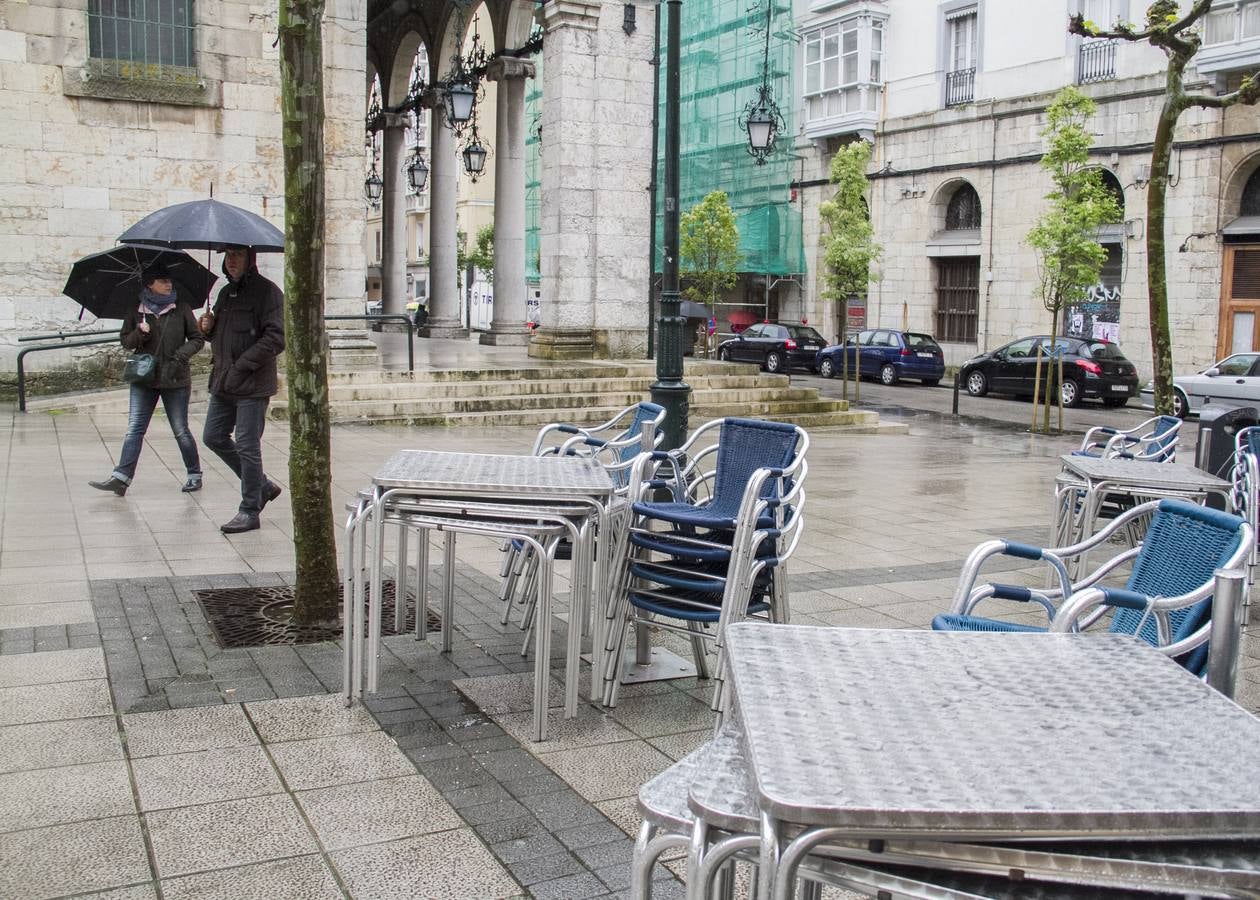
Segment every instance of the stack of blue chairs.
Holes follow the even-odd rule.
[[[808,434],[795,425],[729,417],[702,425],[680,449],[641,454],[634,469],[629,491],[631,514],[620,572],[614,580],[605,687],[605,704],[615,706],[626,633],[637,623],[651,622],[654,626],[688,636],[699,675],[708,675],[706,644],[714,644],[720,656],[725,626],[752,615],[780,623],[788,619],[786,564],[802,532]]]

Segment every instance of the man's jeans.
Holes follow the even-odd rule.
[[[261,442],[270,398],[235,399],[218,394],[211,394],[203,432],[203,443],[226,463],[240,479],[242,499],[238,511],[256,517],[263,507],[263,491],[268,481],[263,469],[261,454]]]
[[[188,475],[201,474],[197,444],[188,427],[188,412],[190,387],[159,389],[139,384],[131,384],[128,428],[117,465],[113,473],[114,477],[129,484],[134,476],[146,433],[159,398],[162,403]]]

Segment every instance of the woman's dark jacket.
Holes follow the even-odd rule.
[[[205,341],[199,330],[191,308],[185,302],[178,302],[175,308],[163,315],[144,314],[143,319],[148,323],[150,330],[147,334],[138,328],[143,316],[138,309],[133,309],[124,320],[120,335],[122,347],[135,352],[152,354],[156,361],[156,375],[147,385],[160,390],[190,386],[189,360],[204,347]]]
[[[220,292],[214,308],[215,322],[210,338],[213,360],[209,388],[212,393],[236,399],[268,398],[277,392],[277,357],[285,348],[283,309],[283,294],[279,288],[251,267],[239,282],[227,284]]]

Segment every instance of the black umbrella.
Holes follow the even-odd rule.
[[[120,242],[157,244],[186,249],[208,249],[222,252],[228,245],[246,246],[260,252],[284,252],[284,234],[265,219],[247,210],[212,199],[177,204],[151,213],[120,236]]]
[[[165,247],[136,244],[126,244],[79,259],[73,266],[63,292],[99,318],[120,319],[139,305],[143,271],[154,264],[161,264],[169,271],[177,296],[194,308],[204,304],[217,277],[185,252]]]

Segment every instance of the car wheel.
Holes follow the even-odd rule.
[[[834,362],[829,358],[824,358],[819,365],[818,370],[819,374],[824,378],[830,379],[834,377]]]
[[[1081,398],[1081,388],[1078,382],[1072,379],[1065,379],[1061,386],[1061,395],[1063,405],[1068,408],[1073,408],[1079,405]]]
[[[1189,407],[1188,400],[1180,389],[1174,389],[1173,406],[1173,415],[1181,419],[1187,418],[1189,411]]]
[[[923,379],[922,384],[927,387],[933,387],[937,386],[940,382],[940,378],[934,378],[930,379]]]
[[[774,374],[780,373],[783,368],[783,359],[781,354],[777,351],[771,351],[766,355],[764,366],[767,372]]]
[[[976,397],[984,397],[988,392],[988,388],[987,379],[983,372],[975,370],[967,375],[966,382],[966,388],[969,395]]]
[[[729,348],[723,347],[719,349],[718,356],[720,361],[730,361],[730,353]]]
[[[895,367],[891,364],[884,364],[880,371],[880,379],[881,383],[887,386],[891,386],[896,384],[898,380],[898,376]]]
[[[1117,397],[1115,398],[1109,397],[1107,398],[1103,398],[1104,405],[1111,408],[1120,408],[1126,406],[1129,397]]]

